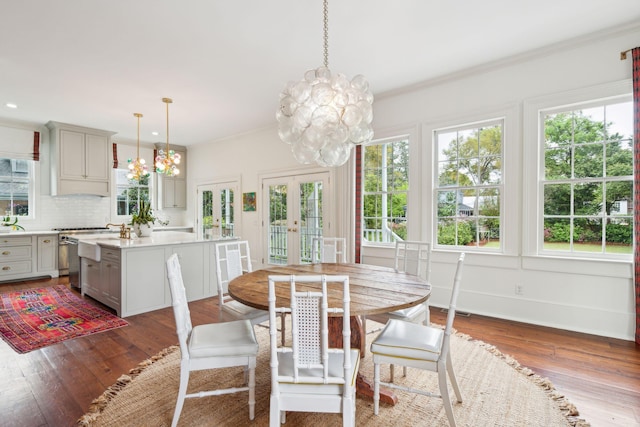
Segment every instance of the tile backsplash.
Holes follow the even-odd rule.
[[[51,196],[41,195],[37,200],[35,220],[22,219],[19,223],[29,230],[50,230],[54,228],[85,227],[102,227],[112,220],[111,212],[112,208],[110,198],[85,195],[59,196]],[[166,211],[157,211],[156,215],[169,220],[169,225],[183,225],[183,214]]]

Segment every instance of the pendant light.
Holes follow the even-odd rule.
[[[126,177],[130,180],[135,180],[140,181],[141,179],[149,174],[148,168],[144,159],[140,157],[140,118],[144,116],[140,113],[135,113],[133,114],[137,119],[137,155],[135,160],[128,159],[128,167],[129,171]]]
[[[279,125],[278,133],[281,139],[290,145],[294,156],[298,162],[305,164],[316,163],[321,166],[340,166],[348,160],[352,147],[369,141],[373,138],[372,121],[373,117],[372,108],[373,96],[365,76],[357,75],[350,82],[344,74],[332,74],[328,66],[328,0],[323,1],[324,44],[324,66],[306,72],[302,81],[288,83],[280,95],[280,107],[276,114]]]
[[[177,166],[180,163],[181,155],[170,149],[169,140],[169,104],[173,102],[171,98],[162,98],[162,100],[166,105],[166,118],[167,128],[166,137],[167,141],[166,146],[166,150],[158,149],[158,154],[155,159],[156,172],[169,176],[174,176],[179,174],[180,172]]]

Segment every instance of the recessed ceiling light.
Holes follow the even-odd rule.
[[[10,108],[15,109],[18,107],[17,104],[11,103],[6,103],[6,107]]]
[[[154,131],[150,133],[155,136],[159,135],[160,134],[156,131]]]

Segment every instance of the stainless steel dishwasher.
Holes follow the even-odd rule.
[[[67,242],[68,262],[69,281],[70,285],[76,288],[80,288],[80,282],[79,277],[80,269],[78,251],[78,239],[73,237],[68,237],[66,241]]]

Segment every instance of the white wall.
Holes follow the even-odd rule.
[[[635,320],[631,261],[592,261],[538,257],[525,251],[524,244],[526,231],[530,225],[523,221],[532,216],[526,210],[525,200],[521,195],[528,186],[523,172],[525,144],[532,139],[524,135],[522,111],[525,104],[539,97],[631,79],[631,61],[619,61],[619,53],[640,44],[640,26],[623,28],[616,32],[594,34],[588,38],[572,41],[402,90],[380,96],[374,101],[374,121],[376,137],[387,136],[399,128],[416,134],[412,167],[420,169],[418,182],[412,181],[410,211],[414,218],[431,218],[430,203],[421,196],[431,194],[430,180],[431,144],[428,130],[439,124],[506,112],[511,116],[509,146],[511,169],[505,173],[510,180],[506,212],[510,222],[506,229],[504,254],[468,253],[459,302],[459,310],[554,327],[632,340]],[[263,174],[285,170],[306,170],[294,161],[287,145],[279,140],[275,127],[188,148],[189,217],[193,222],[196,186],[230,176],[240,177],[242,192],[255,191],[260,202],[259,177]],[[456,258],[456,252],[434,251],[432,305],[443,306],[447,304]],[[349,224],[354,212],[346,201],[351,195],[352,172],[349,164],[339,169],[334,183],[336,214],[344,224]],[[256,212],[243,212],[240,235],[250,240],[253,252],[261,253],[260,203]],[[366,246],[363,250],[363,262],[391,266],[392,250]],[[431,239],[431,229],[427,220],[411,230],[416,234],[412,238]],[[523,285],[524,295],[515,295],[515,284]],[[344,226],[345,235],[351,235],[349,226]]]

